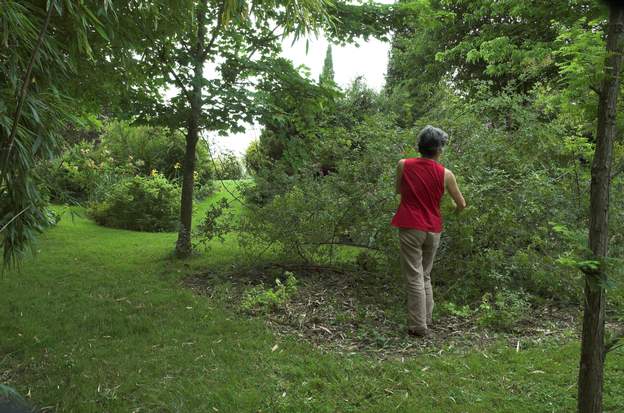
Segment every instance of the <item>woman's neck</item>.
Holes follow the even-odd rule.
[[[439,155],[433,156],[435,157],[431,157],[423,156],[421,154],[421,158],[430,160],[438,162],[440,158],[440,156]]]

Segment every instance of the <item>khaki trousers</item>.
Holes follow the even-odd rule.
[[[408,316],[408,329],[420,332],[427,331],[427,325],[432,325],[432,312],[434,304],[430,276],[434,259],[440,240],[440,233],[425,232],[413,229],[399,228],[400,244],[400,259],[402,271],[407,280]]]

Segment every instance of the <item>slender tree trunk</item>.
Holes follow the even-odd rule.
[[[604,342],[605,324],[605,302],[604,281],[607,276],[604,261],[608,254],[608,218],[610,183],[610,174],[613,157],[613,145],[615,133],[616,110],[624,45],[624,9],[612,3],[609,12],[607,43],[607,55],[605,67],[605,74],[599,99],[596,148],[591,173],[589,241],[589,246],[595,259],[600,264],[596,270],[587,270],[585,280],[585,296],[583,326],[578,388],[578,413],[602,413],[603,370],[606,351]]]
[[[188,121],[185,152],[183,163],[183,173],[181,199],[180,218],[180,225],[178,237],[176,244],[176,256],[182,258],[190,256],[192,252],[192,243],[191,234],[193,206],[194,177],[196,153],[196,147],[199,137],[199,129],[196,115],[190,115]]]
[[[192,241],[191,237],[192,225],[194,178],[196,153],[196,147],[199,140],[203,98],[202,93],[203,71],[205,60],[205,39],[206,9],[203,3],[196,9],[197,24],[196,43],[193,48],[194,70],[193,85],[191,95],[190,110],[187,125],[186,145],[183,166],[183,174],[180,216],[180,227],[175,252],[178,257],[182,258],[190,256],[192,252]]]

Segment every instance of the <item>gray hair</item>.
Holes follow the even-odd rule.
[[[418,150],[424,157],[434,157],[440,152],[448,140],[448,134],[442,130],[427,124],[417,135],[417,142]]]

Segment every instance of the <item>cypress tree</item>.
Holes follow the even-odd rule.
[[[319,77],[319,83],[323,84],[326,83],[335,84],[333,63],[332,50],[331,44],[329,44],[327,48],[322,71]]]

